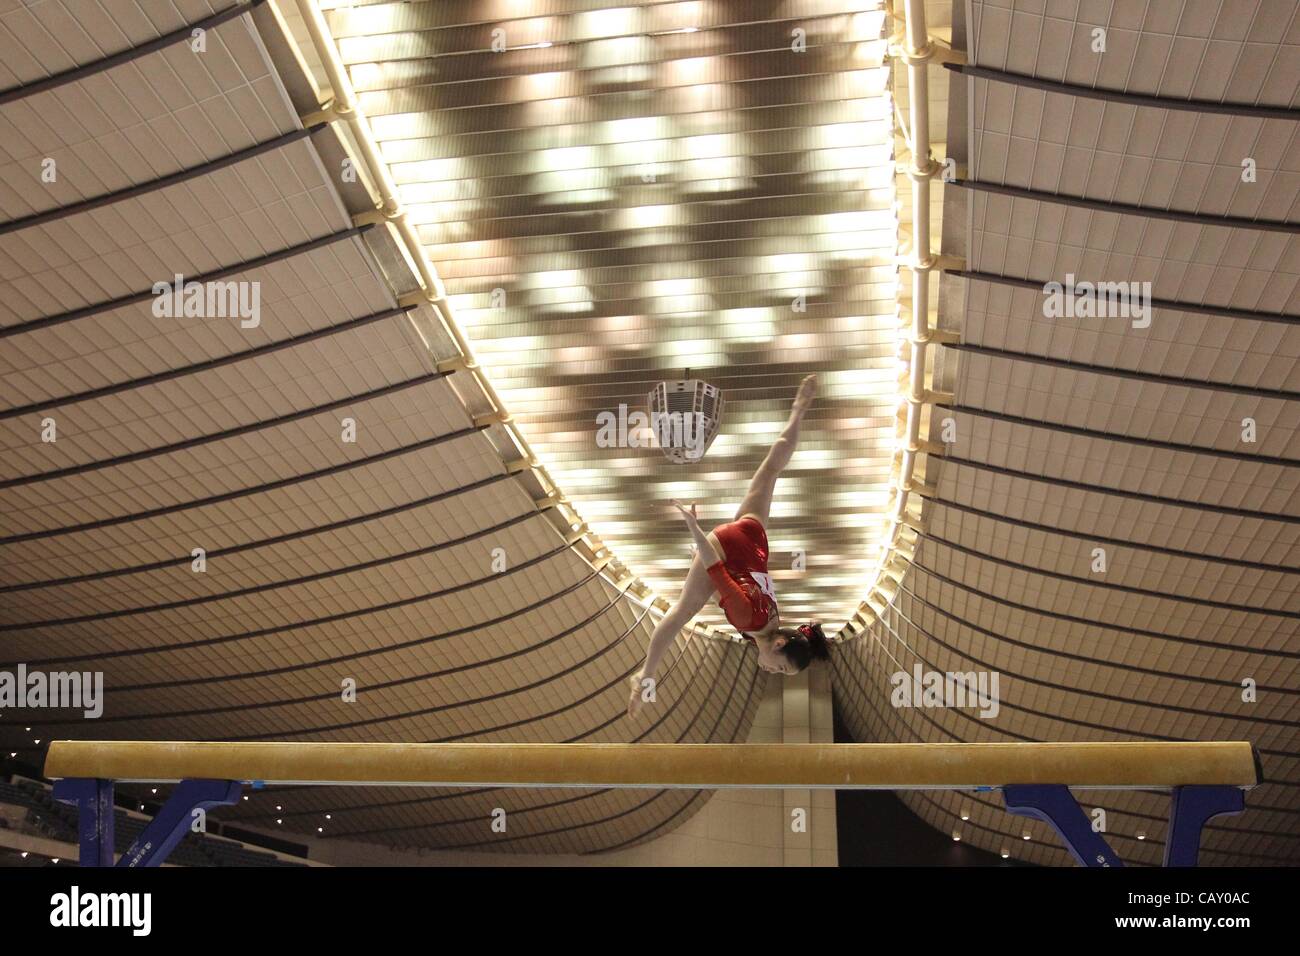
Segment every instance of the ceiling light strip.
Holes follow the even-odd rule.
[[[931,157],[928,72],[929,62],[964,62],[964,55],[951,49],[948,43],[928,35],[923,0],[905,0],[902,30],[891,38],[889,54],[907,65],[909,113],[906,124],[896,115],[910,155],[902,171],[911,181],[912,232],[910,245],[900,236],[898,265],[911,271],[911,323],[900,326],[899,357],[907,372],[899,377],[899,414],[905,416],[904,434],[897,447],[889,525],[882,543],[878,565],[866,599],[841,631],[841,640],[855,636],[892,602],[919,543],[920,515],[908,508],[913,493],[920,497],[935,490],[915,477],[917,455],[941,452],[943,447],[920,437],[923,408],[953,402],[951,394],[932,391],[926,384],[929,345],[959,342],[958,335],[929,327],[930,273],[948,267],[952,259],[931,252],[930,223],[930,182],[944,167]],[[904,302],[900,294],[900,320]]]

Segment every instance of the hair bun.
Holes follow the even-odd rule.
[[[807,641],[814,658],[824,660],[828,660],[830,656],[829,643],[823,632],[821,624],[815,621],[808,624],[801,625],[796,629]]]

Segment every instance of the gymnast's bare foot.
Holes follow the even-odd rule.
[[[793,405],[793,411],[801,415],[811,404],[817,394],[817,379],[815,374],[804,377]]]
[[[643,705],[641,681],[641,672],[638,672],[629,678],[629,684],[631,689],[627,711],[628,718],[632,719],[636,718]]]

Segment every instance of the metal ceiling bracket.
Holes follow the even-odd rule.
[[[945,450],[944,446],[926,439],[919,439],[908,444],[908,450],[914,453],[921,452],[929,454],[943,454]]]
[[[939,64],[951,63],[961,65],[968,63],[965,52],[954,50],[946,40],[929,34],[923,47],[915,49],[908,48],[904,34],[897,34],[892,37],[888,47],[889,57],[902,61],[909,66],[917,66],[932,62]]]
[[[510,474],[517,474],[524,471],[528,471],[538,466],[536,458],[518,458],[505,463],[505,467]]]
[[[512,421],[511,416],[503,410],[499,408],[494,411],[475,416],[472,421],[475,427],[491,426],[497,424],[504,424]]]

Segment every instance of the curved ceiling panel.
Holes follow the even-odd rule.
[[[966,4],[969,62],[994,73],[952,78],[954,107],[947,122],[968,124],[967,180],[945,197],[945,218],[967,228],[945,232],[944,252],[966,260],[944,278],[943,324],[962,334],[941,356],[954,398],[934,416],[924,504],[908,522],[917,529],[913,556],[891,603],[855,632],[835,660],[836,697],[858,738],[913,741],[1250,739],[1260,748],[1266,783],[1251,796],[1249,813],[1213,823],[1202,843],[1202,859],[1213,864],[1279,864],[1300,860],[1300,754],[1295,706],[1299,697],[1300,458],[1295,455],[1300,373],[1300,216],[1292,144],[1300,116],[1232,116],[1232,104],[1290,106],[1296,90],[1279,88],[1278,75],[1294,76],[1295,47],[1269,4],[1060,4],[1044,14],[1041,4]],[[1040,863],[1068,863],[1051,832],[1008,816],[994,794],[913,793],[904,800],[929,823],[980,847]],[[1107,838],[1126,863],[1157,864],[1163,848],[1167,797],[1153,792],[1089,793],[1084,808],[1107,810]],[[894,706],[892,679],[919,670],[999,679],[999,702],[993,709]],[[1048,312],[1045,283],[1117,282],[1150,302],[1149,312],[1087,318]],[[1123,101],[1128,93],[1150,93],[1176,102],[1169,108]],[[1223,102],[1224,114],[1176,103],[1191,97]],[[1081,86],[1066,93],[1033,86],[1038,79]],[[1095,28],[1106,31],[1107,53],[1090,52]],[[1256,159],[1257,181],[1242,182],[1246,157]],[[1089,98],[1092,89],[1118,92],[1114,101]]]

